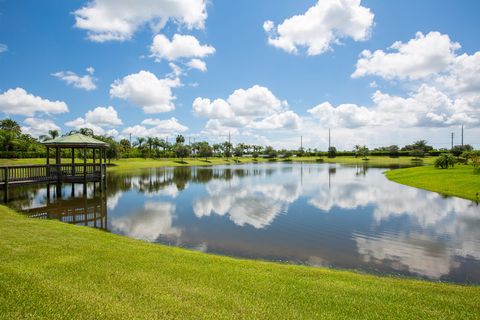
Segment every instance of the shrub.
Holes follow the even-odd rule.
[[[456,161],[455,157],[452,154],[448,153],[442,153],[435,161],[435,166],[436,168],[447,169],[450,167],[454,167],[454,165]]]

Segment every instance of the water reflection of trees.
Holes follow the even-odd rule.
[[[229,181],[235,178],[243,178],[262,175],[268,176],[273,174],[277,170],[273,168],[266,170],[254,167],[244,168],[214,167],[179,167],[167,168],[155,168],[130,172],[109,174],[107,177],[107,194],[114,194],[121,191],[125,192],[130,190],[134,186],[139,192],[151,194],[158,192],[170,186],[174,185],[178,191],[182,191],[187,187],[188,183],[206,184],[213,180]]]

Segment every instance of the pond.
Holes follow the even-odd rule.
[[[111,232],[138,239],[223,255],[356,270],[368,273],[411,276],[421,278],[462,283],[480,283],[480,207],[472,202],[453,197],[447,198],[435,193],[397,184],[386,179],[383,172],[388,169],[329,164],[268,163],[199,167],[160,168],[108,174],[106,190],[95,184],[81,185],[35,185],[11,188],[8,205],[33,217],[59,219],[66,222],[106,229]]]

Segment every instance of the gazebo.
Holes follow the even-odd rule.
[[[106,172],[106,148],[110,145],[102,141],[96,139],[92,137],[78,133],[61,137],[43,142],[46,148],[46,177],[56,177],[58,182],[67,181],[77,181],[81,180],[88,181],[102,181]],[[71,149],[71,164],[61,164],[61,149]],[[75,164],[75,150],[82,150],[83,156],[83,164]],[[50,149],[55,149],[55,163],[50,165]],[[92,149],[92,163],[87,163],[87,151]]]

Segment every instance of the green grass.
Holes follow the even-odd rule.
[[[480,315],[480,286],[464,286],[399,278],[373,276],[344,271],[229,258],[144,242],[85,227],[80,227],[52,221],[30,219],[19,215],[0,205],[0,319],[240,319],[478,319]]]
[[[108,171],[126,170],[146,168],[170,166],[186,166],[205,165],[234,164],[236,160],[240,163],[265,162],[270,160],[259,157],[256,161],[252,158],[208,158],[207,160],[200,158],[190,158],[184,159],[183,164],[180,159],[170,158],[168,159],[136,158],[115,160],[111,162],[111,166],[109,166]],[[412,164],[412,157],[406,157],[393,158],[385,157],[370,157],[368,161],[363,160],[352,156],[343,156],[330,159],[326,157],[321,157],[324,163],[358,164],[367,163],[371,165],[408,165]],[[45,159],[36,158],[34,159],[0,159],[0,165],[14,165],[37,164],[45,164]],[[320,157],[293,157],[288,159],[294,161],[315,162]],[[435,158],[424,158],[423,161],[426,164],[432,164]],[[61,159],[65,163],[70,163],[71,159]],[[82,159],[76,159],[77,163],[83,163]],[[277,158],[276,161],[283,161],[286,159]]]
[[[455,196],[475,201],[480,201],[480,174],[475,174],[472,166],[468,165],[458,165],[453,168],[447,169],[439,169],[429,166],[392,170],[386,172],[386,177],[395,182],[411,186],[436,192],[450,196]]]

